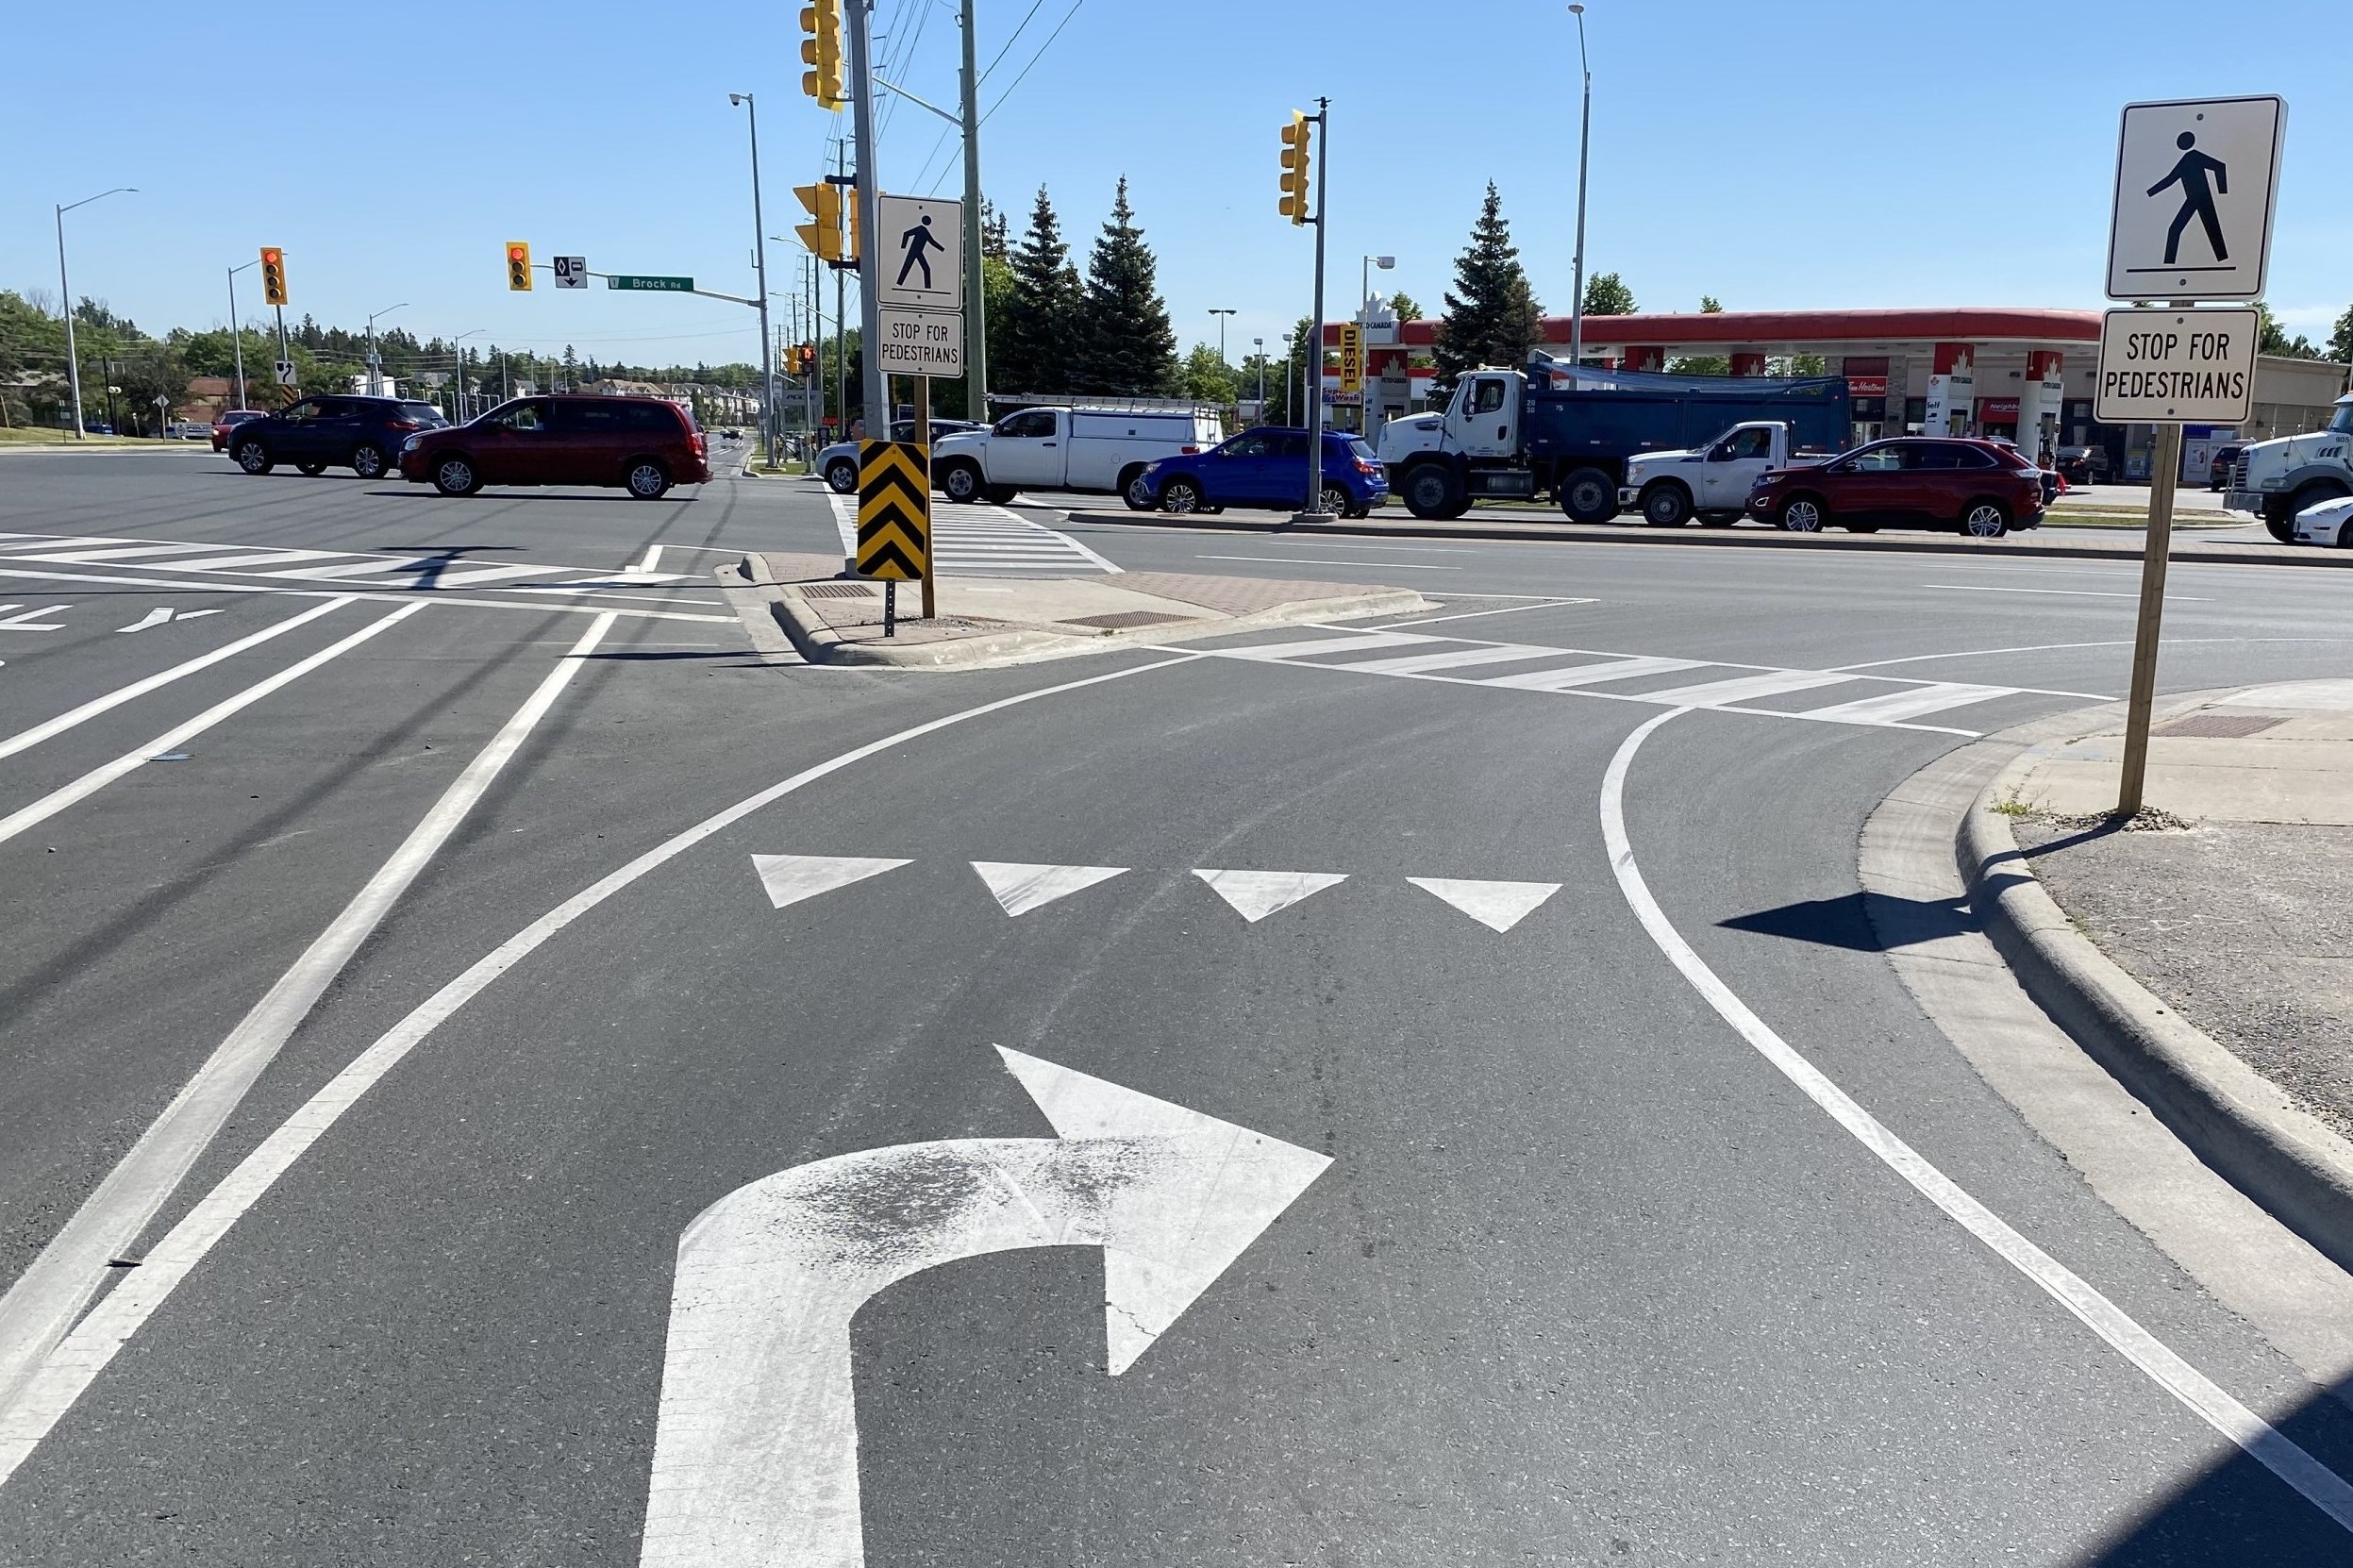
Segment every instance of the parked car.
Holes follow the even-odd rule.
[[[210,434],[211,427],[209,422],[198,420],[175,421],[167,426],[166,434],[171,440],[204,440]]]
[[[2107,482],[2109,477],[2109,461],[2105,449],[2092,446],[2067,446],[2059,449],[2056,460],[2059,473],[2072,485],[2085,485]]]
[[[859,464],[858,442],[848,441],[829,444],[818,452],[811,470],[823,476],[829,487],[838,493],[855,493],[858,489]],[[982,430],[986,427],[970,420],[936,419],[929,422],[929,442],[935,444],[948,436]],[[913,439],[916,426],[911,419],[893,423],[890,439],[900,442]]]
[[[2353,549],[2353,497],[2344,497],[2323,502],[2296,513],[2293,521],[2293,537],[2295,542]]]
[[[430,482],[446,496],[470,495],[486,485],[578,485],[621,487],[639,499],[658,499],[675,484],[700,484],[709,479],[707,440],[684,408],[662,398],[566,394],[516,398],[464,425],[420,432],[405,441],[398,457],[400,473],[410,482]]]
[[[240,425],[265,417],[266,410],[245,409],[225,410],[216,418],[211,427],[212,449],[217,453],[225,451],[230,434]]]
[[[2231,443],[2216,447],[2211,456],[2209,467],[2209,489],[2219,492],[2228,489],[2230,475],[2237,459],[2245,448],[2243,443]]]
[[[1760,478],[1748,500],[1749,514],[1792,531],[1815,532],[1832,522],[1851,532],[1870,533],[1890,523],[1954,528],[1978,537],[1998,537],[2015,528],[2040,525],[2044,507],[2042,473],[2019,453],[1978,440],[1904,437],[1871,442],[1828,462],[1771,471]]]
[[[307,397],[275,413],[265,413],[234,425],[225,445],[230,459],[248,475],[267,475],[279,461],[289,462],[304,474],[315,475],[330,466],[348,466],[361,478],[374,479],[389,471],[410,434],[444,427],[447,422],[431,404],[384,397],[336,394]]]
[[[1134,509],[1151,509],[1151,505],[1130,490],[1140,474],[1152,461],[1204,450],[1225,439],[1220,417],[1201,410],[1129,409],[1046,407],[1027,409],[1006,416],[990,428],[947,437],[932,452],[934,484],[952,501],[989,500],[1002,505],[1022,491],[1064,490],[1122,493]]]
[[[1219,512],[1228,506],[1297,510],[1303,504],[1310,435],[1306,429],[1262,426],[1249,429],[1209,450],[1174,456],[1148,463],[1130,488],[1128,498],[1172,513]],[[1389,489],[1384,469],[1366,442],[1348,432],[1326,431],[1323,439],[1322,509],[1353,518],[1363,517],[1387,499]]]

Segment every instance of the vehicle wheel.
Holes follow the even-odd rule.
[[[1778,526],[1787,531],[1804,533],[1820,533],[1828,518],[1827,508],[1817,498],[1811,495],[1797,495],[1790,498],[1783,503],[1777,517]]]
[[[1437,520],[1460,515],[1464,501],[1459,482],[1451,471],[1440,464],[1425,462],[1410,470],[1400,488],[1408,509],[1417,519]]]
[[[1642,493],[1641,506],[1644,521],[1650,525],[1660,527],[1680,527],[1688,522],[1693,511],[1690,494],[1679,485],[1672,482],[1658,482],[1648,487]]]
[[[2293,516],[2276,518],[2266,515],[2264,519],[2264,527],[2272,539],[2278,542],[2285,544],[2295,542]]]
[[[1196,483],[1189,478],[1174,477],[1161,487],[1160,510],[1176,514],[1191,514],[1203,509],[1202,494]]]
[[[983,475],[977,467],[967,461],[955,461],[943,466],[938,480],[940,490],[950,501],[961,504],[972,504],[981,499],[986,489]]]
[[[1343,486],[1326,483],[1320,493],[1321,510],[1338,516],[1346,516],[1353,507],[1352,497]]]
[[[1853,534],[1874,534],[1880,530],[1881,525],[1875,521],[1855,521],[1843,523],[1841,526],[1846,531]]]
[[[295,464],[298,471],[307,475],[315,476],[325,472],[326,464],[316,461],[300,461]]]
[[[1369,517],[1372,508],[1368,505],[1352,507],[1343,511],[1342,516],[1349,520],[1360,520]]]
[[[1560,486],[1560,498],[1563,511],[1572,521],[1586,524],[1604,523],[1617,515],[1616,486],[1609,475],[1600,469],[1588,467],[1572,472]]]
[[[433,483],[442,494],[453,497],[470,495],[480,488],[480,478],[469,460],[461,456],[442,459],[433,471]]]
[[[1741,514],[1737,512],[1714,511],[1701,514],[1700,519],[1701,526],[1709,528],[1728,528],[1733,526],[1739,522]]]
[[[643,500],[659,499],[671,486],[671,479],[665,468],[657,459],[642,459],[631,463],[626,474],[626,487],[633,497]]]
[[[237,444],[233,454],[234,459],[243,472],[257,475],[268,474],[275,465],[265,447],[259,441],[250,440]]]
[[[373,443],[362,442],[351,453],[350,465],[359,477],[372,480],[381,476],[386,467],[386,458],[381,449]]]
[[[2343,490],[2325,483],[2312,483],[2300,488],[2289,500],[2284,525],[2272,529],[2274,537],[2286,543],[2295,542],[2294,521],[2296,515],[2307,509],[2345,496],[2346,492]]]
[[[989,486],[984,489],[983,495],[988,503],[998,506],[1005,506],[1015,500],[1019,493],[1018,488],[1010,486]]]
[[[1139,464],[1121,476],[1120,487],[1124,502],[1131,511],[1149,511],[1154,509],[1155,502],[1143,481],[1143,468]]]
[[[1962,510],[1961,528],[1967,535],[1978,538],[1998,538],[2006,534],[2010,527],[2010,513],[1999,502],[1981,499],[1971,503]]]
[[[859,488],[859,468],[854,460],[844,459],[834,461],[826,470],[825,478],[829,488],[836,493],[848,494],[855,493]]]

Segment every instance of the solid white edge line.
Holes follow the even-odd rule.
[[[292,1035],[440,849],[447,842],[614,624],[613,615],[600,616],[452,783],[374,875],[227,1035],[0,1300],[0,1397],[18,1383],[58,1343],[104,1280],[108,1260],[129,1250]],[[421,607],[410,607],[377,624],[379,628]]]
[[[0,842],[6,842],[145,764],[157,754],[171,751],[192,738],[365,642],[427,606],[420,603],[408,605],[239,692],[135,749],[102,765],[0,820]]]
[[[1877,1121],[1746,1006],[1683,939],[1653,897],[1636,861],[1625,823],[1624,788],[1635,753],[1657,727],[1693,709],[1679,709],[1660,714],[1634,729],[1619,746],[1605,772],[1599,805],[1605,847],[1619,888],[1648,936],[1683,977],[1744,1041],[1838,1124],[1924,1196],[2085,1324],[2109,1345],[2221,1434],[2348,1531],[2353,1531],[2353,1486],[2179,1357],[2108,1298],[2019,1233]]]
[[[659,543],[649,544],[634,570],[642,572],[653,572],[659,569],[659,565],[663,546]]]
[[[252,582],[209,582],[196,579],[158,579],[49,571],[36,572],[0,568],[0,577],[8,577],[203,592],[224,595],[244,593],[305,597],[338,597],[346,602],[415,603],[529,611],[552,611],[592,615],[606,613],[595,604],[527,605],[511,600],[446,596],[415,590],[399,592],[379,592],[353,593],[347,590],[290,588]],[[725,625],[736,625],[735,616],[652,610],[623,609],[616,613],[632,618],[688,621]]]
[[[1949,652],[1903,657],[1834,667],[1844,672],[1857,672],[1893,665],[1966,658],[2103,647],[2131,647],[2130,638],[2092,642],[1957,650]],[[2195,644],[2333,643],[2353,642],[2353,638],[2165,638],[2166,646]]]
[[[13,756],[125,703],[250,649],[355,601],[345,596],[338,597],[200,656],[134,682],[0,741],[0,759]]]
[[[853,748],[755,793],[644,852],[529,924],[413,1009],[270,1134],[170,1230],[14,1389],[0,1393],[0,1488],[4,1485],[119,1351],[234,1225],[333,1124],[443,1022],[549,939],[619,892],[727,827],[818,779],[922,736],[1031,701],[1194,661],[1193,653],[1016,694],[948,714]]]

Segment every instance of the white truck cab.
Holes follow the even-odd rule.
[[[2337,400],[2329,422],[2323,430],[2249,444],[2239,454],[2227,483],[2226,509],[2261,516],[2273,538],[2281,542],[2295,542],[2296,515],[2327,502],[2353,495],[2353,393]]]
[[[1759,421],[1736,425],[1702,447],[1643,454],[1628,459],[1618,497],[1621,508],[1640,509],[1646,523],[1660,527],[1681,526],[1695,514],[1705,526],[1729,526],[1741,518],[1757,479],[1769,470],[1789,467],[1794,459],[1792,427],[1783,422]]]
[[[931,461],[935,486],[953,502],[1007,502],[1021,491],[1064,490],[1126,493],[1145,467],[1158,459],[1211,448],[1225,439],[1221,418],[1207,411],[1040,407],[1007,414],[991,427],[949,437],[933,444]]]

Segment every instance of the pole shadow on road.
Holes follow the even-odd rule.
[[[1718,926],[1861,952],[1884,952],[1980,929],[1962,897],[1922,901],[1857,892],[1835,898],[1807,900],[1723,920]]]

